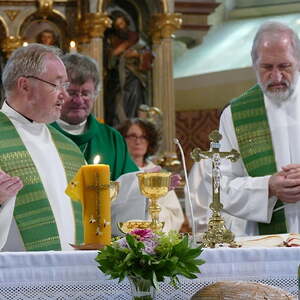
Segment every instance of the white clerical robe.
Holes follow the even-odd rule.
[[[75,224],[72,206],[70,198],[66,196],[65,191],[67,185],[67,181],[63,165],[53,141],[50,133],[46,125],[41,123],[32,122],[28,120],[4,103],[1,110],[11,121],[15,127],[32,159],[36,167],[49,200],[57,226],[62,250],[70,250],[74,249],[68,243],[75,243]],[[25,250],[20,234],[13,217],[13,212],[15,204],[15,196],[4,203],[0,210],[0,248],[3,251],[20,251]]]
[[[148,206],[146,198],[140,193],[137,175],[138,172],[131,172],[120,176],[117,180],[120,184],[120,190],[117,199],[112,202],[111,210],[112,218],[112,235],[118,235],[122,234],[118,227],[117,223],[135,219],[146,220],[150,218],[148,214]],[[178,199],[174,191],[170,191],[166,196],[159,199],[159,203],[161,207],[161,211],[159,216],[161,221],[165,222],[163,230],[168,231],[172,229],[179,231],[184,220],[183,213]],[[71,134],[81,134],[85,131],[86,121],[77,125],[72,125],[58,119],[58,123],[63,129]],[[146,166],[140,170],[148,170],[155,167],[155,166],[152,162],[148,161]]]
[[[272,214],[277,198],[275,197],[268,198],[268,184],[270,176],[254,177],[248,176],[246,169],[241,158],[235,164],[222,158],[221,167],[221,200],[224,206],[224,218],[228,227],[237,235],[254,235],[258,234],[258,227],[257,222],[262,222],[269,223],[271,219]],[[300,90],[299,83],[295,92],[288,100],[280,102],[276,102],[264,97],[275,156],[277,170],[280,171],[282,166],[292,163],[300,164],[300,140],[299,136],[300,130]],[[208,159],[204,162],[194,166],[190,174],[190,179],[194,195],[193,200],[194,212],[198,226],[203,226],[202,222],[206,222],[209,215],[209,211],[207,207],[211,200],[211,163]],[[222,114],[220,122],[220,132],[223,137],[221,141],[221,151],[229,151],[233,149],[239,150],[238,144],[232,120],[230,107],[227,107]],[[288,232],[300,233],[300,201],[296,203],[285,203],[284,207]],[[200,165],[200,170],[194,171],[199,167]]]

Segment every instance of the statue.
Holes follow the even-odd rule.
[[[128,17],[121,11],[114,11],[111,17],[113,21],[112,28],[107,30],[105,38],[104,51],[105,56],[104,63],[106,68],[104,101],[105,109],[105,122],[113,127],[129,118],[137,117],[137,111],[141,104],[148,104],[147,93],[149,73],[152,66],[153,57],[152,53],[145,43],[140,38],[139,33],[130,29],[130,22]]]

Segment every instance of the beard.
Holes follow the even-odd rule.
[[[128,30],[116,29],[115,28],[114,33],[115,35],[122,40],[127,40],[129,39],[129,35]]]
[[[268,81],[264,83],[261,80],[260,76],[258,72],[256,72],[257,80],[258,78],[258,83],[266,97],[273,101],[280,102],[288,100],[295,90],[296,84],[298,80],[299,74],[299,72],[295,72],[293,78],[293,79],[290,83],[287,79],[283,79],[279,82],[275,82],[271,80]],[[276,85],[280,85],[283,87],[279,88],[276,88]]]

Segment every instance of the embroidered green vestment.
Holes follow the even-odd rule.
[[[233,122],[238,142],[241,155],[249,176],[255,177],[269,175],[276,173],[277,171],[271,136],[270,130],[265,107],[263,94],[259,86],[255,84],[255,86],[236,99],[231,102],[231,109]],[[284,208],[273,213],[270,224],[264,223],[259,223],[259,230],[260,234],[265,234],[286,233],[287,229],[285,221]],[[275,208],[279,207],[283,205],[281,201],[277,200]]]
[[[14,216],[26,249],[30,251],[61,250],[60,240],[53,213],[38,172],[16,129],[9,119],[2,113],[0,113],[1,138],[0,149],[0,165],[1,169],[10,175],[20,177],[23,182],[24,186],[17,196],[14,211]],[[68,182],[71,180],[81,165],[86,164],[78,147],[55,129],[49,126],[52,137],[61,159],[65,170]],[[73,210],[76,228],[76,243],[79,244],[83,241],[83,234],[82,211],[81,203],[76,201],[72,201]]]

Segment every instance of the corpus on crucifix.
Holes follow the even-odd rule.
[[[221,211],[223,206],[220,200],[220,194],[221,172],[220,170],[221,158],[228,159],[233,162],[237,161],[240,155],[237,150],[233,149],[229,152],[220,152],[220,140],[222,139],[222,135],[216,130],[215,130],[210,133],[209,138],[210,142],[210,151],[203,151],[199,148],[196,148],[192,151],[191,156],[194,161],[198,162],[202,159],[210,159],[212,163],[212,202],[209,207],[212,211],[212,215],[208,223],[208,230],[204,233],[203,238],[203,243],[205,247],[215,248],[216,244],[221,244],[225,243],[231,246],[236,246],[233,233],[226,228],[224,220],[221,215]]]

